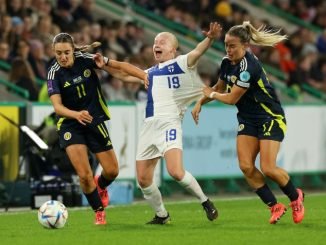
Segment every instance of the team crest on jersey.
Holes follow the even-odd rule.
[[[237,77],[233,75],[232,75],[230,79],[232,83],[235,83],[237,81]]]
[[[72,136],[70,132],[66,132],[64,135],[64,139],[67,141],[71,139]]]
[[[239,132],[243,130],[245,126],[243,125],[245,124],[241,124],[238,126],[238,130]]]
[[[170,73],[172,73],[174,70],[174,65],[169,65],[168,68],[167,68]]]
[[[88,69],[86,69],[83,74],[85,78],[86,76],[86,78],[90,77],[91,73],[92,72]]]
[[[250,77],[250,73],[248,71],[244,71],[240,73],[240,77],[241,81],[245,82],[249,81]]]

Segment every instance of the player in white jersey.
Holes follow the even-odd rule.
[[[181,127],[183,115],[188,105],[202,96],[202,89],[203,85],[197,73],[197,64],[199,59],[210,46],[216,38],[220,36],[222,28],[218,23],[211,23],[209,31],[202,31],[206,38],[202,41],[191,51],[187,54],[176,57],[176,53],[178,45],[177,38],[172,33],[166,32],[159,33],[155,38],[153,48],[154,56],[158,64],[147,70],[149,83],[148,88],[148,98],[146,107],[144,124],[141,131],[139,140],[136,160],[137,178],[145,199],[147,200],[155,212],[155,217],[146,224],[165,224],[170,222],[170,216],[164,206],[161,194],[157,186],[153,181],[154,171],[158,161],[161,157],[165,158],[168,173],[183,187],[199,199],[204,209],[209,220],[217,219],[218,213],[214,205],[203,192],[195,178],[188,172],[184,170],[182,158],[182,129]]]

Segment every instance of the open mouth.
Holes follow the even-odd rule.
[[[158,50],[155,50],[155,55],[158,56],[162,54],[162,51]]]

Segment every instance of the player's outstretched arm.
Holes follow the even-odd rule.
[[[137,77],[129,75],[129,74],[117,69],[110,67],[106,69],[111,75],[118,79],[122,80],[124,82],[141,83],[145,85],[145,88],[147,88],[149,83],[147,77],[147,75],[145,79],[146,80],[142,80]]]
[[[131,82],[144,83],[146,88],[148,84],[147,73],[135,66],[129,63],[125,62],[120,62],[115,60],[111,60],[106,57],[105,57],[99,53],[95,53],[97,54],[94,54],[94,60],[99,68],[100,68],[108,72],[115,77],[125,82]]]
[[[207,37],[204,40],[197,44],[196,48],[189,52],[188,55],[188,59],[187,61],[188,67],[192,67],[197,63],[199,59],[204,53],[211,45],[215,39],[220,37],[222,32],[222,27],[216,22],[211,22],[209,31],[205,31],[201,32]]]
[[[135,77],[141,80],[144,80],[147,76],[147,75],[144,71],[133,65],[129,63],[125,62],[120,62],[115,60],[109,59],[101,54],[99,53],[95,53],[97,54],[94,54],[93,58],[95,62],[98,67],[111,73],[112,71],[117,77],[117,73],[121,73],[119,77],[131,76]]]

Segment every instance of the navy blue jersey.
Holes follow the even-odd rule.
[[[247,51],[245,55],[239,63],[233,65],[227,56],[222,60],[221,67],[220,79],[226,83],[228,93],[235,84],[238,86],[247,90],[236,104],[238,111],[238,115],[243,119],[255,122],[267,120],[275,118],[276,119],[284,119],[284,113],[279,100],[272,85],[270,83],[262,66],[257,57]]]
[[[110,119],[110,115],[101,91],[100,83],[95,70],[97,66],[90,53],[75,52],[74,55],[75,58],[73,66],[68,68],[62,67],[56,61],[49,67],[47,80],[48,94],[50,96],[54,94],[60,94],[64,106],[71,110],[79,111],[83,110],[87,110],[93,118],[94,123],[104,121]]]

